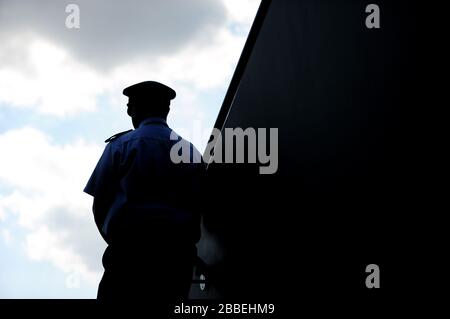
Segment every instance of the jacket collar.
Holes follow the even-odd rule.
[[[139,124],[139,128],[145,125],[154,124],[161,124],[165,126],[167,126],[166,120],[164,118],[156,117],[151,117],[144,120]]]

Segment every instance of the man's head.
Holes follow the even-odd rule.
[[[141,82],[128,87],[123,90],[123,94],[129,97],[127,113],[132,119],[133,124],[135,128],[145,119],[151,117],[161,117],[166,119],[170,108],[170,101],[175,98],[176,94],[174,90],[167,86],[158,82],[152,81],[144,81],[146,82]]]

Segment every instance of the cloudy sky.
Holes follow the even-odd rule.
[[[62,1],[58,0],[0,0],[0,294],[0,298],[95,298],[98,284],[102,273],[101,258],[105,245],[97,231],[91,212],[92,198],[81,192],[105,145],[102,141],[114,134],[132,127],[125,111],[127,99],[122,94],[123,87],[145,80],[157,80],[175,88],[178,97],[172,102],[169,125],[184,137],[191,140],[202,151],[211,130],[259,4],[259,0],[133,0],[126,1],[93,0]],[[78,5],[80,12],[80,28],[66,28],[66,6],[71,3]]]

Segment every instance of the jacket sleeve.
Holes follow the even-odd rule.
[[[94,197],[92,210],[93,208],[94,219],[97,226],[104,239],[106,240],[105,234],[103,233],[102,229],[105,218],[114,199],[114,195],[117,185],[117,176],[115,160],[116,155],[112,143],[109,143],[106,147],[89,180],[83,191]]]

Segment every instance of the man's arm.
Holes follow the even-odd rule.
[[[108,243],[108,241],[106,235],[103,231],[103,225],[107,214],[111,205],[111,201],[106,200],[105,198],[99,197],[94,197],[92,209],[94,217],[95,222],[100,233],[105,241]]]
[[[106,235],[103,231],[103,226],[105,219],[112,204],[113,198],[114,183],[115,177],[113,148],[110,142],[105,149],[84,190],[87,193],[94,197],[92,208],[95,222],[100,233],[106,242]]]

